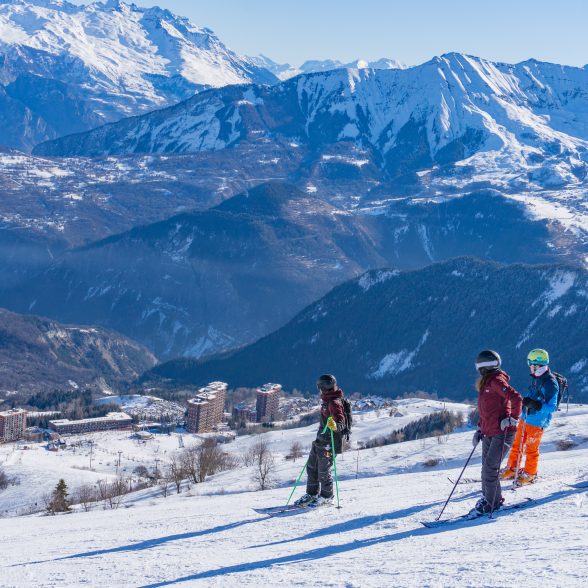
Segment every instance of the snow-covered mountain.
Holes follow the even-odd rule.
[[[489,180],[511,189],[532,184],[547,187],[579,184],[586,179],[588,164],[588,70],[532,61],[512,65],[492,62],[460,54],[448,54],[416,67],[400,70],[351,69],[304,75],[271,87],[235,86],[205,92],[173,107],[39,145],[35,153],[62,156],[80,155],[91,156],[136,153],[187,153],[205,150],[221,150],[248,140],[281,136],[310,145],[319,153],[325,153],[333,143],[349,142],[369,149],[391,178],[408,177],[415,181],[429,181],[414,173],[435,173],[441,167],[441,174],[447,177],[449,165],[452,176]]]
[[[250,60],[229,50],[211,30],[194,25],[188,20],[159,7],[145,8],[115,0],[79,6],[62,0],[7,0],[0,3],[0,106],[11,111],[7,121],[0,119],[2,142],[14,147],[27,148],[45,139],[88,129],[98,125],[174,103],[187,98],[201,89],[241,83],[272,83],[277,80],[273,75]],[[11,123],[25,126],[24,132],[12,132]]]
[[[262,54],[249,58],[260,67],[264,68],[272,72],[275,76],[281,80],[285,80],[301,74],[320,72],[338,69],[346,69],[350,68],[361,69],[405,69],[407,66],[393,59],[386,58],[370,61],[359,59],[348,63],[344,63],[338,60],[308,60],[298,67],[287,64],[289,63],[281,64]]]
[[[576,401],[588,400],[588,390],[586,334],[588,330],[588,271],[564,266],[503,265],[466,258],[434,264],[417,271],[375,270],[335,288],[326,296],[307,308],[282,328],[253,344],[227,356],[195,362],[186,358],[158,365],[145,378],[168,378],[175,382],[199,384],[222,377],[234,386],[250,386],[263,379],[282,382],[287,388],[310,389],[317,373],[331,372],[339,375],[349,391],[373,391],[392,396],[419,390],[454,399],[473,397],[474,355],[483,348],[497,349],[503,358],[505,368],[519,386],[527,385],[528,375],[526,356],[530,348],[543,347],[550,351],[553,367],[567,376]]]

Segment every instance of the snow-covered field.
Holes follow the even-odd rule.
[[[9,476],[17,476],[21,483],[17,486],[11,486],[0,494],[0,515],[11,516],[24,513],[36,507],[43,508],[43,496],[51,492],[60,478],[64,478],[71,490],[83,484],[94,483],[101,479],[113,479],[117,476],[117,465],[120,451],[120,465],[118,473],[126,477],[130,476],[136,467],[142,465],[153,471],[156,465],[161,470],[171,455],[179,450],[182,442],[186,447],[201,443],[202,436],[187,434],[155,435],[153,439],[142,441],[135,439],[131,431],[111,431],[64,437],[68,445],[67,449],[56,452],[48,451],[45,443],[25,443],[0,445],[0,464]],[[428,400],[409,399],[400,401],[396,413],[403,416],[389,416],[389,409],[360,413],[355,418],[353,438],[354,446],[358,442],[389,433],[404,426],[414,420],[442,408],[467,413],[470,408],[466,405]],[[316,424],[308,427],[284,431],[272,431],[264,434],[281,465],[293,442],[298,441],[306,451],[316,435]],[[249,435],[238,438],[235,442],[223,446],[227,451],[238,457],[247,451],[257,440],[258,436]],[[231,490],[247,490],[252,484],[247,475],[246,484],[231,485]],[[203,488],[209,488],[209,481]]]
[[[273,520],[255,513],[252,508],[283,504],[304,460],[293,463],[279,456],[274,489],[257,492],[246,467],[218,474],[205,483],[166,498],[147,492],[127,499],[126,507],[113,511],[98,510],[52,517],[34,516],[3,518],[0,525],[0,586],[252,586],[281,584],[288,586],[511,586],[541,579],[541,586],[585,586],[588,580],[588,491],[570,488],[565,483],[588,478],[588,406],[572,406],[569,413],[559,412],[544,437],[539,480],[534,486],[506,492],[507,502],[529,497],[539,498],[530,508],[458,526],[426,530],[419,521],[435,518],[452,487],[447,478],[456,477],[471,449],[471,431],[460,431],[441,439],[420,440],[368,450],[347,452],[337,462],[340,479],[341,509],[331,508]],[[373,412],[357,418],[354,433],[356,441],[395,429],[422,414],[441,407],[430,401],[402,401],[400,409],[407,416],[393,417]],[[316,427],[266,433],[275,451],[283,456],[294,439],[309,445]],[[478,495],[478,484],[460,484],[445,515],[460,514],[472,507]],[[42,462],[40,450],[30,451],[20,464],[4,465],[11,473]],[[108,441],[112,453],[129,444],[121,433],[107,433],[98,446]],[[54,475],[68,476],[66,452],[46,457],[53,460]],[[159,452],[172,451],[178,446],[176,437],[158,437]],[[479,475],[479,452],[464,475],[473,479]],[[226,447],[239,452],[255,439],[247,436]],[[557,450],[557,440],[574,440],[578,445],[567,451]],[[124,449],[146,457],[149,445]],[[427,468],[422,463],[433,456],[441,460],[438,466]]]

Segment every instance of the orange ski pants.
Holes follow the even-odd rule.
[[[523,433],[524,426],[524,433],[521,458],[519,469],[531,475],[537,475],[539,456],[539,448],[543,433],[543,429],[532,425],[526,424],[521,420],[519,423],[509,456],[508,461],[508,467],[515,471],[519,454],[519,449],[521,446],[521,437]]]

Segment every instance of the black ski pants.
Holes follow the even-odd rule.
[[[326,446],[320,442],[315,440],[312,445],[307,464],[307,493],[313,495],[318,495],[320,490],[321,497],[330,498],[333,496],[333,478],[331,473],[331,469],[333,465],[332,451],[330,446]]]
[[[507,456],[514,439],[515,432],[508,432],[493,436],[485,436],[482,440],[482,493],[487,502],[495,508],[500,504],[502,497],[499,475],[501,463],[505,456]]]

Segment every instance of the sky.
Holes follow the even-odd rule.
[[[175,0],[135,0],[136,4],[143,6],[157,5],[189,18],[197,25],[210,27],[228,47],[241,54],[256,55],[262,53],[279,62],[299,65],[307,59],[338,59],[344,62],[360,59],[394,58],[410,66],[421,63],[436,55],[454,51],[476,55],[490,60],[514,63],[530,58],[569,65],[582,66],[588,63],[588,0],[495,0],[491,3],[478,0]]]

